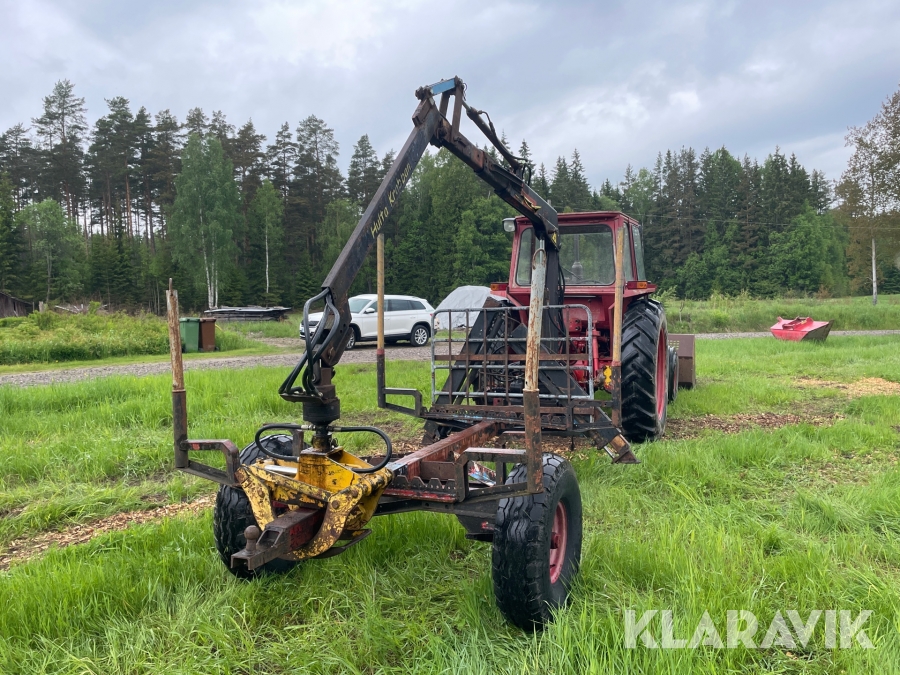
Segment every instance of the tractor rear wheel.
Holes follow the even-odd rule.
[[[566,604],[570,587],[579,567],[582,544],[582,503],[577,478],[571,464],[559,455],[544,453],[543,458],[543,493],[499,500],[495,526],[492,553],[492,574],[496,601],[500,610],[511,623],[528,630],[541,629],[552,617],[552,612]],[[526,481],[526,467],[519,464],[510,474],[506,484]]]
[[[622,423],[624,434],[630,442],[640,442],[654,440],[663,435],[665,429],[669,391],[667,328],[664,310],[660,302],[647,298],[640,298],[630,303],[623,317],[622,344]]]
[[[258,526],[248,498],[240,487],[219,486],[216,498],[213,519],[215,545],[221,559],[230,573],[239,578],[250,579],[266,574],[287,572],[299,563],[295,561],[278,559],[270,561],[260,568],[251,571],[243,567],[231,568],[231,556],[244,548],[247,543],[243,532],[249,525]],[[278,454],[289,455],[291,451],[291,436],[275,435],[262,438],[262,442],[267,449]],[[254,441],[240,452],[240,460],[242,464],[251,464],[264,455]]]

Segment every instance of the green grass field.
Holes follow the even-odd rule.
[[[700,333],[766,331],[775,323],[777,317],[813,316],[816,320],[834,320],[833,330],[881,330],[900,329],[900,296],[883,295],[879,297],[879,304],[873,308],[870,297],[860,297],[829,299],[806,298],[788,299],[754,299],[742,296],[734,297],[715,296],[706,301],[683,301],[663,295],[670,333]],[[292,313],[283,322],[229,322],[224,324],[227,329],[254,338],[297,338],[302,314]]]
[[[900,673],[900,395],[852,395],[838,386],[869,377],[900,383],[900,336],[830,338],[825,344],[793,344],[764,339],[697,342],[699,387],[681,394],[669,413],[680,437],[638,447],[640,466],[617,466],[581,447],[574,458],[585,503],[585,544],[582,569],[568,606],[541,635],[524,634],[506,624],[493,604],[489,545],[466,540],[454,519],[434,514],[409,514],[374,520],[374,535],[341,557],[303,564],[287,575],[245,583],[230,578],[213,551],[210,512],[135,527],[39,557],[0,573],[0,673],[748,673]],[[169,377],[119,378],[22,390],[0,386],[0,542],[210,492],[212,485],[171,471]],[[870,610],[865,628],[876,649],[828,649],[820,626],[806,649],[626,649],[624,612],[672,609],[676,637],[689,637],[706,610],[724,639],[727,610],[749,609],[761,620],[757,643],[777,611]],[[277,397],[281,369],[187,372],[191,437],[227,437],[245,445],[260,423],[298,419],[298,411]],[[373,368],[352,364],[338,368],[337,381],[347,422],[384,425],[400,438],[416,438],[417,421],[375,409]],[[708,428],[706,420],[765,414],[793,415],[799,423],[725,435]],[[427,363],[388,363],[388,386],[429,386]],[[347,443],[356,449],[369,439],[360,436]]]
[[[0,366],[27,364],[45,364],[150,355],[166,355],[169,350],[167,326],[163,319],[150,315],[135,317],[120,313],[110,314],[61,315],[53,312],[32,313],[29,317],[15,317],[0,319]],[[240,334],[226,329],[216,329],[216,351],[230,351],[260,346]]]
[[[881,330],[900,329],[900,295],[881,295],[877,305],[873,307],[870,297],[853,297],[830,299],[802,298],[796,299],[753,299],[741,296],[735,297],[716,296],[704,301],[683,301],[663,295],[669,330],[674,333],[697,333],[767,331],[776,321],[777,317],[792,318],[799,316],[811,316],[817,320],[829,320],[834,322],[833,330]]]

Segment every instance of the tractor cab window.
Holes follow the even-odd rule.
[[[530,286],[531,282],[531,262],[533,253],[535,236],[534,238],[533,228],[528,228],[522,232],[520,242],[516,264],[516,275],[515,280],[517,285],[522,286]]]
[[[601,224],[593,224],[574,227],[560,228],[560,249],[559,258],[566,284],[574,286],[601,286],[610,285],[615,282],[614,248],[612,232],[608,226]],[[520,286],[528,286],[531,282],[531,261],[534,248],[533,229],[529,228],[522,232],[516,264],[515,283]],[[633,278],[629,244],[626,238],[625,274],[627,279]]]
[[[583,286],[606,285],[614,284],[615,278],[614,253],[612,231],[606,225],[589,225],[576,227],[568,227],[561,231],[560,261],[566,285]]]
[[[624,262],[624,279],[627,281],[635,280],[634,270],[631,253],[632,251],[632,244],[630,228],[626,224],[624,228],[624,248],[623,252]]]
[[[644,261],[643,254],[642,235],[640,226],[633,222],[631,226],[634,250],[634,254],[637,271],[637,280],[646,280]]]

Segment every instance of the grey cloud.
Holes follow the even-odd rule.
[[[182,119],[190,106],[224,110],[234,124],[250,118],[268,136],[285,120],[292,124],[315,112],[337,130],[345,164],[355,139],[367,132],[379,152],[399,148],[409,130],[416,86],[457,74],[468,82],[470,102],[488,111],[516,145],[524,136],[539,159],[548,163],[579,148],[593,184],[620,177],[626,165],[651,165],[658,151],[685,145],[719,147],[762,158],[776,146],[837,178],[846,159],[843,138],[848,126],[864,123],[898,85],[900,60],[900,7],[886,2],[628,2],[488,3],[469,0],[441,3],[349,0],[341,3],[307,2],[48,2],[16,3],[0,0],[0,128],[39,115],[40,102],[58,78],[69,77],[87,101],[92,119],[104,113],[103,99],[121,94],[153,111],[168,107]]]

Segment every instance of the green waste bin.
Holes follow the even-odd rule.
[[[196,318],[180,318],[180,327],[182,346],[184,352],[199,352],[200,330],[200,319]]]

